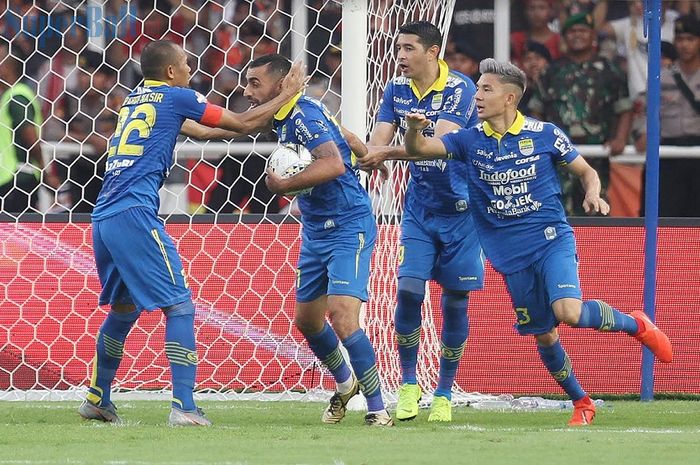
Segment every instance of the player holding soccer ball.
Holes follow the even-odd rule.
[[[345,416],[347,402],[362,389],[369,409],[364,421],[369,425],[390,426],[394,424],[384,405],[373,347],[359,324],[360,306],[368,297],[369,265],[376,237],[376,225],[368,195],[358,180],[353,152],[346,138],[350,139],[355,151],[365,150],[361,141],[349,133],[345,134],[321,103],[299,93],[288,101],[274,116],[273,126],[281,143],[301,144],[311,152],[313,160],[303,171],[284,179],[269,169],[266,183],[271,192],[281,194],[313,187],[310,193],[297,197],[302,217],[302,242],[297,269],[295,323],[316,356],[332,373],[337,383],[337,390],[322,416],[324,423],[337,423]],[[280,54],[262,56],[249,64],[244,94],[253,106],[265,104],[278,95],[283,78],[290,68],[291,62]],[[352,371],[345,361],[339,346],[339,338],[349,355]],[[325,320],[327,312],[332,326]]]
[[[400,420],[411,420],[418,414],[421,389],[417,382],[416,370],[421,332],[421,307],[425,297],[426,280],[433,279],[442,286],[441,302],[443,321],[440,337],[441,352],[439,376],[428,421],[435,422],[451,422],[451,397],[454,380],[468,335],[469,325],[467,312],[469,291],[483,288],[484,265],[481,248],[476,235],[466,183],[466,167],[462,163],[451,160],[424,160],[410,164],[411,179],[406,193],[404,213],[402,217],[398,275],[397,306],[395,312],[395,328],[402,373],[402,385],[399,390],[395,417]],[[425,114],[431,122],[424,134],[441,136],[453,130],[472,126],[478,123],[474,108],[475,85],[468,77],[449,69],[444,61],[438,59],[442,38],[439,28],[428,22],[420,21],[401,25],[396,43],[397,60],[402,73],[386,86],[368,148],[369,153],[359,161],[363,167],[376,168],[386,159],[399,159],[405,156],[405,148],[387,146],[393,138],[396,128],[405,133],[405,114],[413,110]]]
[[[200,94],[188,88],[190,77],[187,55],[181,47],[166,41],[154,41],[145,46],[141,56],[141,68],[145,81],[125,99],[109,149],[104,182],[92,216],[94,254],[102,288],[99,305],[109,304],[111,308],[97,335],[93,372],[87,397],[78,410],[83,418],[112,422],[120,421],[110,397],[110,388],[122,358],[125,339],[141,312],[161,308],[166,316],[165,351],[171,366],[173,397],[169,424],[175,426],[211,424],[194,402],[193,396],[198,358],[195,344],[194,327],[195,310],[183,267],[174,244],[157,215],[159,207],[159,191],[173,161],[173,151],[178,133],[202,139],[228,139],[243,133],[250,133],[264,125],[280,107],[303,88],[305,79],[302,65],[294,65],[286,77],[280,78],[279,95],[265,104],[241,114],[236,114],[210,103]]]
[[[582,301],[574,234],[566,219],[561,199],[561,189],[556,171],[557,165],[562,165],[579,178],[586,193],[582,208],[589,213],[609,214],[609,206],[600,196],[600,181],[596,172],[580,155],[563,132],[552,124],[525,117],[516,109],[525,89],[526,75],[511,63],[500,63],[493,59],[481,61],[476,101],[477,111],[482,123],[472,128],[455,131],[440,138],[427,138],[421,133],[429,123],[422,114],[407,114],[406,149],[410,159],[454,158],[466,164],[476,227],[486,255],[504,278],[517,316],[517,329],[521,335],[534,335],[540,358],[550,373],[574,402],[574,410],[569,426],[589,425],[595,418],[595,406],[574,375],[571,362],[559,340],[557,325],[562,322],[574,327],[627,333],[649,348],[661,362],[669,363],[672,359],[672,346],[666,335],[657,328],[643,312],[635,311],[628,315],[599,300]]]

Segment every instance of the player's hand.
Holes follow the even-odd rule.
[[[610,211],[610,208],[608,203],[597,195],[589,195],[591,196],[586,196],[583,202],[583,208],[586,214],[591,215],[600,214],[604,215],[608,215]]]
[[[381,175],[382,181],[387,181],[389,178],[389,170],[387,166],[383,163],[382,163],[379,168],[378,168]]]
[[[291,97],[302,91],[306,88],[309,78],[306,74],[306,66],[300,61],[295,61],[282,83],[282,92],[287,94]]]
[[[360,168],[366,171],[369,171],[377,169],[381,169],[388,153],[388,152],[384,147],[369,146],[366,153],[362,156],[358,157],[358,161]]]
[[[424,114],[416,113],[409,113],[405,115],[405,120],[409,129],[421,131],[426,128],[427,128],[430,122],[425,116]]]
[[[619,155],[623,153],[626,146],[626,143],[624,139],[616,139],[609,140],[605,145],[608,147],[610,156],[614,156]]]
[[[281,177],[272,171],[269,167],[266,171],[267,177],[266,175],[265,182],[267,187],[272,193],[279,194],[285,194],[289,190],[287,187],[287,180]]]

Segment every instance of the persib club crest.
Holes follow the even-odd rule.
[[[534,144],[532,139],[528,138],[527,139],[523,139],[518,141],[519,150],[521,154],[527,156],[531,155],[534,151]]]
[[[431,102],[431,108],[434,110],[439,110],[442,106],[443,99],[443,95],[442,93],[438,93],[433,96]]]

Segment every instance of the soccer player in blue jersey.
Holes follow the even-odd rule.
[[[469,328],[467,309],[469,292],[483,287],[484,266],[481,249],[474,226],[466,183],[466,166],[453,160],[422,160],[410,164],[411,177],[406,194],[401,229],[398,276],[397,306],[395,312],[395,329],[402,372],[402,385],[399,390],[395,417],[400,420],[411,420],[418,414],[421,389],[417,382],[416,371],[421,330],[421,307],[425,297],[426,280],[435,279],[442,287],[441,303],[443,319],[441,334],[440,371],[428,421],[451,421],[451,396],[455,375],[464,350]],[[438,58],[443,38],[438,28],[429,22],[419,21],[400,26],[396,44],[397,59],[402,75],[393,79],[385,88],[366,156],[360,160],[364,168],[377,168],[384,160],[405,158],[403,146],[389,146],[397,129],[403,134],[406,128],[405,114],[413,112],[424,114],[430,123],[423,133],[427,136],[441,136],[455,130],[475,125],[479,122],[474,109],[475,84],[468,77],[449,69],[446,63]]]
[[[376,226],[368,195],[359,182],[354,151],[364,151],[364,144],[349,132],[344,132],[321,103],[299,93],[292,98],[275,114],[272,123],[280,143],[302,144],[311,152],[314,161],[301,172],[284,180],[269,170],[266,182],[271,192],[281,194],[311,187],[311,192],[297,197],[301,213],[302,243],[297,267],[295,324],[306,339],[312,351],[332,374],[337,384],[337,389],[321,418],[324,423],[338,423],[345,416],[347,403],[360,389],[367,400],[368,411],[364,423],[374,426],[391,426],[394,422],[384,407],[373,347],[359,324],[360,304],[368,298],[369,265],[376,237]],[[254,106],[264,104],[278,94],[280,81],[289,69],[290,61],[279,54],[262,56],[249,64],[244,94]],[[339,338],[348,353],[352,371],[340,351]],[[330,326],[325,317],[327,312],[330,319]]]
[[[407,114],[406,150],[412,159],[444,157],[463,161],[466,165],[476,227],[486,255],[504,278],[514,306],[519,334],[534,336],[540,358],[550,373],[574,402],[574,413],[568,425],[588,425],[594,420],[595,406],[574,375],[571,362],[559,341],[557,327],[560,321],[574,327],[591,328],[601,331],[623,332],[633,336],[652,351],[660,361],[667,363],[672,361],[672,346],[666,335],[657,328],[642,311],[633,311],[629,316],[599,300],[583,301],[579,282],[574,234],[565,217],[556,167],[562,165],[579,178],[586,193],[582,208],[590,214],[609,212],[609,206],[600,196],[600,182],[597,174],[579,154],[562,131],[552,124],[525,117],[516,109],[525,88],[525,74],[514,65],[487,59],[481,62],[476,101],[477,112],[482,123],[472,128],[455,131],[440,138],[425,138],[421,132],[430,123],[422,114]]]
[[[87,397],[79,409],[81,417],[109,422],[121,421],[110,398],[110,387],[122,358],[125,339],[141,312],[162,309],[166,317],[165,350],[171,366],[173,396],[169,424],[175,426],[211,424],[194,402],[193,395],[198,360],[194,332],[195,309],[182,263],[172,240],[165,231],[163,222],[158,218],[159,200],[158,192],[173,162],[173,150],[179,133],[202,139],[227,139],[262,128],[277,110],[304,87],[304,73],[301,65],[295,65],[281,85],[280,95],[267,103],[241,114],[236,114],[207,102],[202,95],[188,88],[190,77],[187,55],[181,47],[166,41],[154,41],[145,46],[141,56],[141,68],[145,81],[126,98],[120,111],[116,129],[109,146],[104,182],[92,215],[94,254],[102,288],[99,305],[109,304],[111,308],[97,335],[93,372]]]

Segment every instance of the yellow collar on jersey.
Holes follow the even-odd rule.
[[[301,91],[279,109],[274,115],[274,119],[280,121],[285,119],[291,112],[299,99],[300,99],[302,95]]]
[[[443,91],[446,85],[449,73],[449,69],[447,64],[444,60],[438,59],[439,75],[436,81],[427,89],[425,93],[421,94],[414,82],[413,79],[410,79],[410,87],[415,95],[420,100],[426,96],[432,91],[440,92]]]
[[[153,87],[160,86],[164,85],[169,86],[169,84],[163,81],[155,80],[145,80],[144,82],[144,86],[149,87]]]
[[[506,132],[514,135],[518,135],[522,130],[525,122],[525,118],[522,113],[518,111],[515,119],[513,123]],[[486,120],[483,124],[483,129],[486,136],[495,138],[500,141],[504,134],[497,133],[489,124]]]

